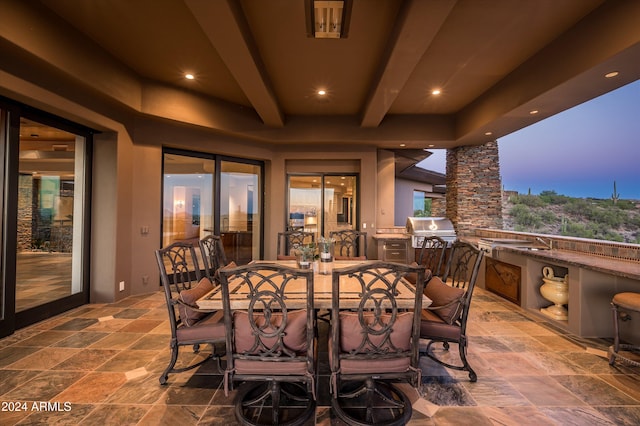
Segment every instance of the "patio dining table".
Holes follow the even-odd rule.
[[[314,309],[331,309],[332,297],[332,274],[327,275],[314,272]],[[342,309],[357,309],[361,301],[361,288],[356,278],[343,276],[342,279],[340,296]],[[246,284],[232,281],[229,284],[231,310],[240,309],[246,310],[249,306],[248,289]],[[399,309],[413,309],[415,300],[415,287],[409,282],[403,279],[397,287],[398,293],[396,300]],[[306,288],[302,279],[299,286],[294,283],[288,283],[286,294],[288,298],[287,305],[293,308],[301,308],[306,307]],[[215,310],[222,309],[222,292],[219,285],[196,302],[200,309]],[[365,263],[374,263],[371,261],[334,261],[334,268],[339,268],[359,265]],[[259,261],[259,263],[273,263],[294,268],[297,266],[295,261],[282,260],[280,261]],[[426,307],[431,304],[431,300],[423,295],[422,306]]]

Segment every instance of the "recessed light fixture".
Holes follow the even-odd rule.
[[[490,131],[486,132],[485,133],[486,136],[491,136],[493,133]]]
[[[401,143],[400,146],[400,147],[404,147],[407,145],[405,143]]]
[[[530,115],[534,115],[539,113],[539,111],[537,110],[533,110],[529,112]]]
[[[317,91],[317,94],[321,96],[325,96],[326,95],[326,91],[322,89],[321,89]]]
[[[431,92],[432,95],[440,95],[441,93],[441,89],[433,89]]]
[[[188,80],[192,80],[196,77],[194,75],[190,73],[186,73],[185,76],[186,79]]]
[[[619,75],[619,72],[617,71],[612,71],[614,72],[610,72],[606,74],[605,75],[606,78],[611,78],[615,77]]]

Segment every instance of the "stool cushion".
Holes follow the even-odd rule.
[[[614,296],[612,302],[620,307],[626,309],[640,312],[640,293],[628,292],[619,293]]]

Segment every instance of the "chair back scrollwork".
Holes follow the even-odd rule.
[[[282,258],[284,257],[293,256],[291,251],[296,248],[308,245],[313,245],[315,242],[315,235],[313,232],[297,231],[287,231],[278,233],[277,248],[277,255]]]
[[[221,237],[216,235],[208,235],[199,241],[200,250],[204,265],[205,272],[210,279],[214,281],[216,273],[218,269],[227,265],[228,264]]]
[[[361,257],[366,258],[367,252],[367,233],[349,229],[349,230],[334,231],[330,232],[330,238],[334,240],[334,246],[336,253],[336,259],[345,258],[352,258]]]
[[[447,242],[438,236],[428,236],[423,239],[418,260],[418,264],[430,270],[434,276],[441,276],[443,264],[447,247]]]

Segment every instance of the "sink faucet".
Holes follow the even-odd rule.
[[[539,237],[536,237],[536,240],[541,243],[550,250],[553,248],[553,241],[550,239],[547,241]]]

